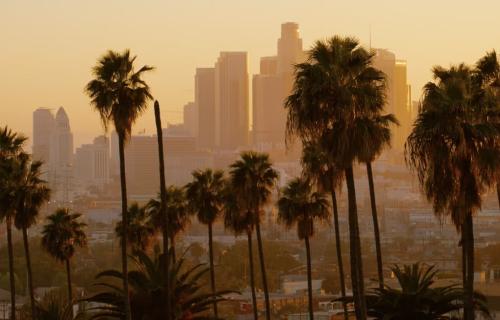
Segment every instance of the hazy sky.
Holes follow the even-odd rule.
[[[65,106],[76,138],[75,146],[90,141],[93,136],[102,131],[97,114],[92,111],[82,89],[91,77],[90,70],[98,57],[108,49],[119,50],[129,48],[137,55],[139,64],[147,63],[156,67],[156,71],[146,77],[152,88],[154,96],[161,102],[163,122],[179,122],[182,118],[182,106],[193,99],[195,67],[212,66],[221,50],[244,50],[249,52],[250,74],[258,72],[259,57],[276,53],[276,41],[280,34],[280,23],[288,21],[298,21],[305,48],[309,47],[313,41],[336,34],[356,36],[368,46],[371,25],[373,47],[386,48],[396,53],[397,57],[408,61],[408,78],[413,87],[413,100],[420,98],[422,84],[431,79],[430,68],[436,64],[446,65],[463,61],[472,63],[486,51],[493,49],[500,51],[500,0],[441,0],[397,1],[393,0],[365,1],[309,0],[165,0],[161,1],[145,0],[60,0],[0,0],[0,126],[7,125],[29,135],[32,129],[32,111],[36,108]],[[155,128],[152,107],[139,121],[134,129],[150,132]]]

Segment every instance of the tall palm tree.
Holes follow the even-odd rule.
[[[34,296],[33,277],[28,238],[28,228],[36,224],[40,209],[44,204],[50,200],[50,191],[45,180],[41,179],[42,172],[41,171],[42,162],[36,161],[31,161],[28,156],[20,159],[17,168],[19,171],[16,175],[18,176],[16,196],[15,202],[16,210],[14,218],[14,222],[15,226],[18,230],[22,230],[23,239],[27,269],[28,280],[28,284],[32,314],[36,315],[36,302]]]
[[[272,168],[272,165],[267,154],[252,152],[243,152],[240,159],[231,164],[230,179],[231,188],[236,195],[238,202],[242,209],[249,212],[254,216],[254,220],[257,237],[258,251],[265,299],[266,311],[266,319],[270,320],[270,303],[264,258],[260,224],[260,216],[263,212],[263,208],[270,200],[278,175],[277,171]]]
[[[374,135],[379,134],[379,129],[388,127],[394,120],[393,115],[382,115],[385,99],[385,78],[383,73],[372,66],[374,53],[360,46],[358,40],[351,38],[334,37],[325,41],[318,41],[309,52],[308,61],[297,65],[293,92],[287,99],[285,106],[287,110],[287,138],[290,142],[296,134],[303,142],[318,141],[332,162],[344,171],[347,187],[349,215],[350,253],[352,287],[355,303],[356,319],[366,320],[366,307],[364,282],[355,187],[354,183],[353,166],[356,161],[364,162],[373,154],[371,144]]]
[[[287,227],[290,228],[296,225],[297,229],[298,238],[305,241],[307,262],[308,297],[309,307],[309,319],[314,320],[314,314],[312,288],[310,239],[314,234],[314,224],[315,220],[319,220],[328,221],[330,214],[329,207],[325,195],[320,192],[314,192],[311,186],[311,182],[302,178],[297,178],[290,181],[283,191],[281,197],[278,202],[278,221],[282,223]]]
[[[146,206],[140,206],[136,203],[134,203],[128,207],[128,219],[129,223],[127,240],[129,245],[132,249],[132,252],[141,251],[147,251],[151,247],[153,238],[157,232],[157,227],[153,223]],[[122,222],[118,222],[115,228],[115,233],[117,234],[121,241],[123,241],[122,231],[123,232]]]
[[[421,186],[428,200],[432,202],[435,214],[440,217],[448,216],[462,235],[463,267],[465,299],[464,320],[474,319],[473,302],[474,248],[473,216],[481,206],[483,193],[490,187],[495,186],[499,163],[500,151],[496,145],[500,134],[499,113],[492,98],[483,87],[475,84],[474,69],[462,64],[448,68],[436,67],[433,70],[435,81],[426,84],[418,115],[412,132],[408,138],[406,146],[406,157],[410,168],[416,171]]]
[[[62,263],[65,263],[67,275],[68,293],[68,300],[71,305],[73,300],[72,291],[71,270],[70,261],[74,254],[77,247],[85,247],[87,243],[87,238],[84,230],[87,224],[79,221],[81,214],[77,213],[73,213],[67,208],[61,208],[56,210],[53,214],[47,217],[47,222],[42,231],[42,237],[41,242],[42,246],[53,258]]]
[[[303,145],[302,156],[301,160],[303,171],[303,176],[310,181],[314,181],[320,191],[326,192],[330,192],[333,217],[333,222],[335,234],[336,251],[339,276],[339,281],[344,314],[344,318],[348,320],[348,311],[347,304],[345,300],[346,295],[345,278],[342,255],[338,211],[337,198],[335,190],[339,187],[343,177],[342,172],[336,165],[331,163],[327,154],[321,148],[320,143],[310,141]]]
[[[255,285],[255,274],[253,260],[253,241],[252,236],[255,225],[255,217],[250,210],[247,210],[243,208],[238,200],[238,196],[233,192],[231,183],[227,183],[224,195],[225,202],[223,210],[224,216],[224,222],[225,228],[234,232],[235,236],[246,233],[247,237],[248,253],[249,262],[250,286],[252,297],[252,308],[254,320],[258,320],[258,313],[256,292]]]
[[[185,193],[183,188],[170,185],[166,190],[166,201],[165,208],[168,218],[169,225],[168,223],[167,230],[174,262],[176,257],[175,245],[177,236],[186,229],[190,222],[190,213],[188,209],[188,205]],[[153,225],[160,229],[164,218],[162,215],[161,208],[161,200],[151,199],[146,206],[150,213]]]
[[[127,215],[127,197],[124,146],[131,134],[132,126],[139,116],[147,107],[147,103],[152,97],[149,86],[141,77],[147,72],[153,70],[153,67],[146,65],[135,71],[134,64],[136,57],[130,55],[130,50],[126,50],[122,53],[109,51],[99,59],[97,64],[93,69],[93,74],[95,78],[86,85],[85,90],[91,99],[91,103],[99,114],[105,129],[112,122],[118,135],[120,166],[121,199],[122,203],[122,222],[124,230],[123,234],[125,238],[128,234],[126,230],[128,226]],[[123,274],[128,276],[127,257],[127,246],[122,245],[122,268]],[[125,294],[125,319],[130,320],[130,308],[129,297]],[[128,293],[128,279],[125,275],[123,279],[124,290]],[[123,243],[127,243],[126,238]]]
[[[216,220],[222,211],[224,203],[224,192],[225,184],[223,171],[212,171],[210,168],[202,171],[198,170],[192,173],[193,181],[186,185],[186,192],[189,209],[196,214],[199,222],[208,226],[209,255],[211,288],[213,294],[216,292],[213,254],[213,224]],[[214,317],[218,319],[218,314],[216,301],[214,301],[213,307]]]
[[[16,307],[14,261],[12,238],[12,218],[15,212],[15,201],[17,182],[20,178],[15,175],[19,172],[18,168],[22,160],[28,158],[28,155],[23,152],[23,146],[27,138],[19,134],[14,132],[6,126],[0,129],[0,219],[5,221],[7,233],[7,241],[9,262],[10,288],[11,312],[11,318],[16,319]]]

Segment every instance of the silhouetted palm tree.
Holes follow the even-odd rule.
[[[22,231],[26,262],[28,279],[28,286],[32,313],[35,314],[35,304],[32,269],[28,237],[28,229],[36,223],[39,211],[44,204],[50,200],[50,190],[45,182],[41,177],[42,173],[41,170],[42,162],[36,161],[31,161],[29,157],[19,158],[19,166],[17,166],[18,173],[16,174],[19,179],[16,184],[16,197],[15,202],[16,210],[14,219],[14,223],[17,229]]]
[[[100,58],[97,64],[93,69],[94,79],[87,84],[85,90],[91,99],[91,103],[98,112],[105,128],[112,122],[118,135],[120,164],[120,174],[122,209],[122,223],[125,230],[128,226],[127,215],[128,206],[127,199],[124,146],[131,134],[132,126],[139,116],[147,107],[147,102],[152,99],[149,87],[142,77],[145,72],[152,71],[152,67],[145,65],[135,72],[134,65],[136,57],[131,56],[128,49],[121,53],[110,51]],[[125,244],[122,248],[122,271],[127,276],[127,248]],[[128,295],[125,295],[125,319],[130,320]],[[123,281],[125,292],[128,292],[128,279],[124,276]],[[127,230],[122,233],[127,237]],[[126,238],[123,243],[127,243]]]
[[[168,216],[168,235],[170,242],[171,250],[174,261],[176,257],[175,243],[177,235],[185,230],[190,222],[190,214],[185,193],[183,188],[178,187],[171,185],[166,190],[166,212]],[[152,198],[147,204],[147,208],[150,212],[151,218],[154,226],[161,228],[163,219],[161,211],[161,201]]]
[[[406,265],[402,267],[394,266],[391,270],[398,282],[400,288],[392,288],[388,286],[384,286],[384,288],[377,288],[367,295],[368,315],[374,319],[381,320],[398,320],[402,319],[409,320],[448,320],[457,319],[464,307],[463,298],[464,296],[462,288],[456,285],[436,286],[435,281],[438,272],[432,267],[425,267],[417,263],[412,265]],[[482,294],[474,293],[474,309],[482,313],[487,319],[491,318],[490,314],[487,308],[486,299]]]
[[[408,138],[406,148],[407,161],[410,167],[417,172],[420,184],[428,200],[432,202],[435,214],[439,216],[449,216],[457,229],[462,235],[463,267],[465,299],[464,319],[473,319],[474,243],[473,216],[481,206],[483,193],[490,187],[495,185],[499,165],[500,153],[497,142],[500,136],[499,113],[490,95],[479,85],[475,84],[474,70],[463,64],[449,68],[435,67],[433,71],[435,81],[426,84],[418,115],[412,132]]]
[[[166,266],[164,256],[160,257],[156,252],[151,258],[143,252],[139,251],[131,258],[137,268],[129,272],[131,291],[132,320],[155,319],[162,319],[169,318],[173,320],[191,320],[215,319],[206,315],[214,301],[224,301],[223,295],[232,291],[221,291],[214,293],[203,293],[203,286],[200,280],[209,270],[202,264],[188,267],[183,255],[174,262],[172,254],[168,255],[171,261],[168,273],[168,282],[173,294],[167,295],[164,290],[166,280],[164,270]],[[94,315],[93,319],[123,319],[124,315],[123,308],[123,289],[112,285],[107,280],[120,280],[124,277],[120,271],[108,270],[101,273],[96,277],[99,281],[98,285],[105,289],[85,299],[85,301],[97,303],[97,307],[93,309]],[[168,298],[172,307],[171,314],[166,318],[164,303]]]
[[[18,177],[15,175],[21,171],[15,169],[20,167],[20,162],[30,157],[22,151],[23,145],[27,138],[14,132],[7,127],[0,128],[0,219],[5,221],[6,225],[7,240],[10,282],[11,318],[15,320],[16,316],[15,278],[12,236],[12,219],[15,212],[15,200]]]
[[[234,232],[235,236],[246,233],[247,237],[250,281],[250,286],[252,297],[252,309],[254,317],[254,320],[258,320],[258,313],[255,283],[255,274],[253,261],[253,249],[252,236],[255,225],[255,217],[250,210],[244,209],[238,200],[238,196],[232,191],[232,185],[228,183],[225,190],[225,201],[223,210],[224,214],[224,222],[225,228]]]
[[[335,236],[336,249],[340,288],[342,298],[346,298],[345,278],[342,255],[337,201],[336,190],[340,185],[343,179],[343,172],[336,165],[331,163],[327,154],[321,149],[321,145],[317,142],[309,142],[303,145],[302,156],[301,160],[303,171],[303,176],[310,181],[314,181],[320,191],[330,192],[331,198]],[[344,319],[348,319],[348,312],[347,303],[343,300]]]
[[[222,211],[224,203],[224,186],[225,188],[224,173],[221,171],[212,171],[210,168],[203,171],[198,170],[192,173],[193,181],[186,185],[186,193],[190,211],[196,213],[199,222],[208,226],[209,254],[210,270],[211,286],[212,294],[216,292],[214,268],[213,255],[213,224]],[[214,301],[213,309],[214,317],[218,319],[217,305]]]
[[[260,216],[263,211],[263,207],[270,201],[271,195],[278,177],[278,173],[274,170],[267,154],[252,152],[243,152],[240,159],[231,164],[230,178],[230,182],[232,190],[236,195],[238,203],[242,210],[250,212],[254,217],[254,222],[257,235],[258,250],[265,298],[266,310],[266,319],[270,320],[270,304],[264,258],[260,225]]]
[[[287,134],[288,140],[297,134],[303,142],[318,141],[332,162],[339,166],[344,172],[346,180],[348,196],[351,272],[352,287],[355,301],[356,316],[358,320],[366,320],[366,302],[364,298],[364,284],[355,188],[353,170],[353,166],[356,161],[365,162],[373,153],[371,143],[375,134],[379,134],[379,129],[388,127],[395,120],[393,115],[381,115],[385,102],[385,78],[383,73],[372,66],[374,53],[363,48],[356,39],[348,38],[334,37],[326,41],[317,41],[310,52],[307,62],[297,65],[293,92],[287,99],[285,106],[288,112],[287,119]]]
[[[42,231],[42,237],[41,242],[43,247],[53,258],[62,263],[65,263],[67,275],[68,293],[68,300],[71,305],[73,300],[70,261],[74,254],[77,247],[84,247],[87,243],[87,238],[84,229],[87,225],[79,221],[81,214],[77,213],[71,213],[69,209],[65,208],[60,208],[54,213],[47,217],[47,222]]]
[[[313,191],[311,187],[311,182],[305,179],[297,178],[290,181],[287,186],[283,189],[281,197],[278,202],[278,221],[286,225],[286,227],[290,228],[296,225],[297,229],[298,238],[305,241],[307,262],[308,297],[309,303],[309,316],[311,320],[314,320],[314,314],[312,288],[311,261],[310,245],[309,241],[314,234],[314,224],[315,220],[319,220],[328,221],[330,214],[327,201],[323,193]]]
[[[127,240],[129,245],[132,249],[132,252],[139,251],[147,251],[151,247],[153,238],[157,232],[157,227],[153,223],[150,215],[146,207],[139,206],[136,202],[129,206],[128,219],[129,223]],[[122,223],[118,222],[115,228],[115,233],[117,234],[121,241],[123,241],[122,233],[123,231]]]

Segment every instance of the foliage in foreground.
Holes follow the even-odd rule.
[[[447,320],[460,319],[460,314],[463,310],[464,306],[464,292],[463,288],[455,284],[444,286],[436,286],[435,281],[437,273],[433,266],[427,267],[416,263],[411,265],[399,266],[395,266],[391,269],[398,282],[400,288],[393,288],[386,285],[384,288],[375,288],[367,296],[367,306],[368,316],[378,320]],[[486,305],[486,297],[476,291],[474,294],[474,308],[477,313],[481,313],[484,317],[489,319],[491,317]]]
[[[232,291],[221,291],[214,293],[205,293],[203,289],[205,284],[200,281],[209,270],[202,263],[191,267],[186,266],[184,255],[174,262],[172,252],[170,250],[169,283],[172,311],[170,319],[210,319],[209,310],[214,302],[224,301],[223,295]],[[164,257],[156,252],[152,258],[140,251],[131,257],[136,266],[135,270],[129,271],[130,295],[132,320],[143,320],[164,319],[166,310],[165,280],[163,270],[165,263]],[[95,285],[105,287],[103,291],[83,300],[97,305],[86,310],[91,315],[89,319],[125,319],[124,310],[123,288],[114,284],[123,279],[123,274],[116,270],[109,270],[99,273],[96,278],[101,281]]]

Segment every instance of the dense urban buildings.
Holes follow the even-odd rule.
[[[198,110],[198,117],[203,120],[198,122],[198,138],[197,140],[199,148],[204,149],[211,149],[215,147],[215,72],[215,68],[197,68],[196,70],[194,87],[195,95],[195,105]]]

